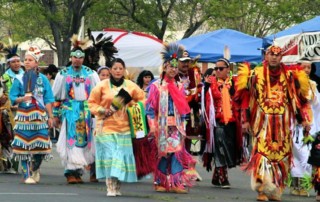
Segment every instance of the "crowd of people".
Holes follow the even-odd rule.
[[[232,65],[227,58],[221,58],[216,61],[215,66],[202,73],[197,63],[197,58],[191,58],[187,50],[175,43],[164,44],[162,55],[163,61],[158,79],[154,79],[152,72],[145,70],[140,73],[136,82],[126,78],[126,63],[120,58],[115,58],[106,66],[99,67],[96,71],[84,65],[85,52],[82,47],[74,45],[70,55],[70,65],[59,70],[53,66],[48,67],[42,74],[39,68],[39,61],[42,55],[41,50],[36,46],[32,46],[26,51],[22,68],[20,56],[15,52],[16,47],[6,47],[7,70],[1,77],[1,149],[1,170],[18,172],[20,166],[23,176],[23,184],[35,184],[40,182],[40,167],[43,160],[50,160],[52,145],[48,129],[59,128],[59,138],[56,144],[64,169],[64,175],[68,184],[84,183],[82,176],[86,169],[90,171],[90,182],[106,181],[107,196],[120,196],[121,182],[136,182],[142,177],[152,173],[155,191],[160,192],[188,193],[194,182],[202,179],[196,170],[196,158],[190,154],[192,141],[196,140],[202,142],[198,152],[202,157],[203,165],[209,173],[213,169],[211,184],[229,190],[231,185],[227,170],[241,165],[241,169],[250,173],[252,189],[256,191],[258,201],[280,201],[286,185],[291,188],[290,194],[298,196],[309,196],[311,183],[317,193],[316,200],[320,202],[320,119],[318,114],[320,98],[316,81],[311,80],[314,66],[305,58],[293,65],[281,64],[282,49],[274,44],[266,50],[263,63],[253,68],[247,63],[239,64],[236,76],[232,74]],[[149,151],[147,155],[140,151]],[[247,147],[249,141],[252,148]]]

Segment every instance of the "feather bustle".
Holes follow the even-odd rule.
[[[82,40],[78,40],[78,36],[77,34],[73,34],[73,35],[70,40],[71,40],[73,47],[79,47],[84,50],[85,49],[88,47],[90,39],[87,37],[86,37]]]
[[[247,63],[243,63],[242,65],[241,63],[238,69],[238,74],[237,81],[235,87],[236,85],[236,90],[242,90],[246,88],[247,88],[248,82],[248,80],[250,76],[250,65]]]

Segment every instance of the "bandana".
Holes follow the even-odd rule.
[[[20,62],[20,57],[18,56],[14,56],[12,57],[8,59],[7,58],[7,62],[10,62],[15,60],[19,60]]]
[[[85,56],[85,53],[78,49],[79,50],[76,50],[72,52],[71,53],[70,55],[71,57],[82,58]]]
[[[271,53],[275,55],[277,55],[281,54],[281,50],[282,51],[280,47],[275,45],[270,46],[267,50],[267,53]]]

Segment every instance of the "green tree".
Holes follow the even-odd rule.
[[[308,0],[206,0],[114,0],[110,0],[95,5],[93,9],[88,12],[87,19],[89,23],[94,29],[99,30],[106,27],[113,27],[150,33],[154,35],[159,39],[163,39],[164,35],[167,30],[177,31],[184,30],[183,38],[189,37],[197,31],[201,30],[205,32],[222,28],[228,28],[237,30],[254,36],[261,37],[280,31],[293,25],[304,21],[317,15],[320,1]],[[158,27],[160,21],[162,26]]]
[[[213,14],[213,17],[208,20],[210,27],[234,29],[254,36],[261,37],[283,30],[293,25],[309,19],[317,15],[320,4],[320,1],[308,0],[244,0],[240,1],[236,0],[218,0],[213,7],[218,11]]]
[[[167,30],[185,30],[184,38],[192,35],[200,26],[204,24],[211,15],[209,9],[212,4],[211,1],[203,0],[110,0],[103,3],[95,4],[94,8],[90,11],[86,17],[87,22],[91,25],[93,29],[101,30],[102,28],[109,27],[113,27],[130,30],[140,31],[150,33],[163,40],[164,35]]]
[[[91,0],[31,0],[27,1],[23,0],[17,0],[15,1],[6,1],[7,12],[14,14],[9,17],[9,16],[5,19],[10,25],[9,29],[13,31],[14,37],[18,39],[18,40],[33,39],[37,37],[44,39],[49,44],[51,48],[57,52],[58,58],[58,66],[66,65],[69,59],[71,43],[70,39],[72,35],[78,33],[81,22],[81,18],[86,15],[87,10],[97,1]]]
[[[308,0],[192,0],[1,0],[3,10],[0,14],[1,35],[2,39],[7,38],[8,33],[12,33],[12,37],[15,42],[31,39],[38,37],[44,39],[58,55],[58,65],[65,65],[69,59],[71,42],[70,41],[71,36],[79,31],[81,18],[85,16],[85,26],[94,30],[101,30],[108,27],[144,32],[151,34],[162,40],[167,30],[176,31],[184,30],[183,38],[189,37],[197,31],[205,32],[222,28],[231,28],[255,36],[262,37],[268,34],[274,33],[311,18],[318,14],[318,9],[320,6],[320,1]]]

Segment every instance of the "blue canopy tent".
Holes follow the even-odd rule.
[[[228,29],[222,29],[211,32],[191,37],[177,41],[177,43],[183,45],[189,53],[191,57],[196,57],[197,55],[201,55],[199,62],[214,62],[223,56],[224,47],[227,46],[229,47],[231,57],[230,60],[232,62],[241,62],[245,61],[252,62],[261,62],[261,53],[260,49],[262,44],[262,39],[251,36],[234,30]]]
[[[274,39],[277,38],[284,36],[302,33],[303,32],[309,32],[320,31],[320,16],[317,16],[317,17],[296,25],[285,30],[279,32],[275,34],[270,35],[264,38],[263,39],[263,47],[266,48],[272,44]]]

